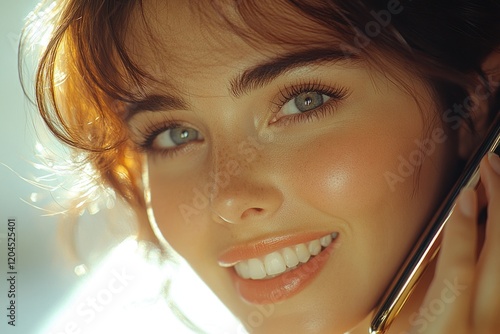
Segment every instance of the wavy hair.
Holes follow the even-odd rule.
[[[255,47],[262,47],[262,40],[269,45],[278,43],[292,47],[304,47],[309,43],[330,43],[334,40],[350,53],[369,61],[384,71],[392,71],[395,63],[426,81],[441,106],[450,106],[455,102],[464,100],[475,85],[482,83],[489,90],[486,73],[482,72],[481,65],[488,55],[497,51],[500,44],[500,3],[493,0],[465,0],[445,1],[423,0],[401,1],[355,0],[351,1],[329,0],[282,0],[270,1],[248,0],[227,0],[199,1],[190,0],[192,10],[199,12],[207,24],[222,25],[238,34]],[[39,112],[51,132],[61,141],[84,156],[98,174],[100,181],[111,187],[139,212],[145,209],[141,180],[141,158],[128,137],[128,131],[124,121],[125,106],[136,101],[140,96],[141,87],[154,78],[134,63],[124,40],[130,29],[131,12],[136,11],[142,14],[136,16],[146,28],[148,19],[144,13],[142,0],[56,0],[44,2],[35,12],[34,19],[29,21],[24,31],[20,50],[26,49],[37,35],[40,26],[53,27],[48,43],[43,49],[36,74],[34,91]],[[153,238],[148,224],[141,224],[142,238]],[[496,98],[492,99],[490,117],[498,110],[498,92]],[[284,24],[292,17],[295,24]],[[44,24],[34,24],[42,19]]]

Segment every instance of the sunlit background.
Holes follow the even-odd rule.
[[[129,235],[134,232],[133,215],[112,194],[103,189],[95,189],[89,198],[94,202],[75,224],[63,214],[67,209],[68,190],[75,186],[70,173],[58,165],[58,161],[64,160],[64,150],[49,142],[37,121],[32,107],[23,95],[17,72],[17,47],[24,20],[37,3],[33,0],[0,0],[0,255],[0,333],[43,334],[98,333],[169,333],[182,334],[195,333],[174,316],[174,312],[185,314],[192,323],[202,328],[206,333],[223,334],[244,333],[243,329],[185,265],[178,268],[157,265],[157,253],[144,250]],[[7,222],[9,218],[16,218],[16,327],[8,325],[7,245]],[[175,275],[169,294],[176,302],[175,307],[165,296],[165,281],[174,271]]]

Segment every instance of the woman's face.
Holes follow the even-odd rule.
[[[411,76],[403,83],[410,87],[411,96],[400,82],[366,64],[362,59],[340,59],[336,44],[313,52],[303,45],[299,48],[277,46],[255,50],[225,28],[210,26],[183,1],[171,3],[145,1],[145,12],[154,42],[139,23],[132,24],[129,42],[136,61],[161,80],[144,88],[146,100],[131,107],[128,120],[132,139],[146,149],[152,211],[160,231],[174,249],[187,260],[196,272],[252,333],[326,333],[347,331],[368,315],[438,202],[454,159],[456,143],[452,135],[428,120],[439,111],[422,83]],[[138,14],[132,22],[141,22]]]

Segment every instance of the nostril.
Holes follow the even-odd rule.
[[[264,211],[264,209],[262,208],[249,208],[242,213],[241,217],[242,219],[245,218],[253,216],[257,216],[261,215]]]

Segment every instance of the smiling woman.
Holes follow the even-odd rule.
[[[177,251],[251,333],[365,333],[374,307],[499,110],[500,54],[500,3],[490,0],[440,2],[426,1],[228,1],[67,1],[56,1],[49,21],[56,27],[41,60],[36,82],[38,106],[46,124],[59,139],[86,155],[106,183],[124,197],[136,211],[144,240],[156,240],[158,247]],[[416,332],[491,333],[499,324],[500,304],[486,297],[499,292],[498,255],[500,223],[500,159],[493,154],[482,163],[479,203],[473,191],[463,193],[444,237],[444,247],[438,264],[432,263],[388,333]],[[474,285],[424,327],[415,321],[447,279]],[[400,169],[401,157],[413,156],[418,149],[420,162],[395,184],[387,181],[386,173]],[[476,233],[487,235],[477,241],[482,256],[475,261]],[[487,210],[486,224],[478,224],[478,209]]]

